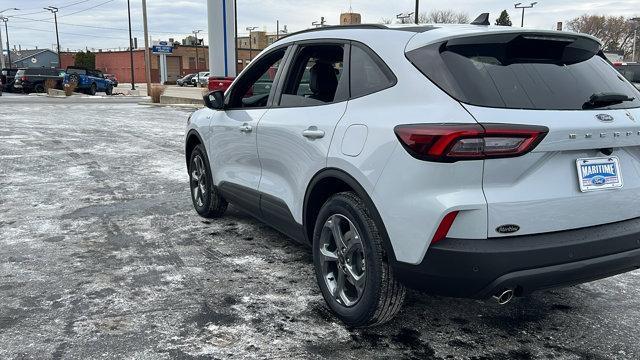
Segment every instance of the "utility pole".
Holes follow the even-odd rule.
[[[6,43],[8,59],[9,64],[8,65],[9,69],[13,68],[12,67],[11,56],[11,52],[9,42],[9,37],[7,24],[8,20],[8,18],[4,17],[0,17],[0,21],[1,20],[4,22],[5,28]]]
[[[44,9],[51,12],[54,16],[55,27],[56,33],[57,46],[58,60],[58,67],[60,68],[62,67],[60,49],[60,45],[58,29],[57,16],[57,12],[60,10],[56,7],[51,6],[44,8]]]
[[[131,89],[135,91],[135,78],[134,67],[133,46],[132,30],[131,23],[131,13],[130,0],[127,0],[128,14],[129,36],[130,47],[129,48],[130,52],[131,74]]]
[[[0,25],[0,69],[5,67],[5,63],[3,46],[4,46],[2,42],[2,29]],[[17,8],[8,8],[1,11],[0,12],[0,21],[2,21],[2,13],[6,12],[7,11],[15,11],[20,10]]]
[[[253,55],[252,54],[253,50],[252,43],[253,43],[252,34],[253,30],[257,29],[259,27],[248,27],[245,29],[249,31],[249,59],[250,63],[253,59]]]
[[[196,59],[196,68],[197,78],[197,82],[196,86],[199,87],[200,85],[200,76],[199,61],[198,42],[199,44],[198,35],[202,30],[194,30],[192,33],[194,34],[195,38]]]
[[[415,18],[415,23],[416,25],[419,24],[419,0],[416,0],[415,9],[415,14],[414,12]]]
[[[150,96],[151,92],[151,60],[150,56],[151,56],[149,48],[149,37],[148,32],[147,13],[146,0],[142,0],[143,16],[143,24],[145,40],[145,73],[147,89],[147,95]]]
[[[538,2],[533,2],[529,4],[531,5],[522,5],[522,3],[517,3],[513,6],[517,9],[522,9],[522,14],[521,27],[524,27],[524,23],[525,9],[529,9],[534,7],[537,3]]]
[[[638,18],[632,18],[631,21],[635,23],[634,33],[633,48],[632,58],[632,62],[637,62],[637,35],[638,29],[640,26],[640,17]]]

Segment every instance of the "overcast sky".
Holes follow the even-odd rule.
[[[127,0],[0,0],[0,11],[15,6],[21,11],[6,11],[3,16],[11,16],[9,23],[10,46],[21,44],[22,48],[51,47],[55,44],[55,35],[52,15],[41,8],[52,5],[60,8],[58,15],[61,46],[64,49],[128,47],[127,16]],[[329,25],[338,23],[339,13],[349,10],[349,0],[237,0],[239,29],[244,29],[248,26],[256,26],[271,32],[276,31],[276,20],[287,25],[290,31],[305,29],[324,15]],[[151,36],[155,39],[182,38],[196,29],[206,30],[206,0],[148,0],[149,24]],[[555,28],[556,21],[565,21],[585,13],[632,16],[640,16],[640,0],[595,1],[539,0],[535,8],[527,11],[525,21],[527,26],[545,29]],[[520,25],[520,12],[512,8],[515,1],[483,0],[449,0],[445,2],[421,0],[421,11],[449,8],[467,13],[471,19],[483,12],[491,12],[492,22],[504,8],[508,10],[514,23]],[[395,14],[413,10],[415,0],[352,0],[353,11],[361,13],[365,22],[380,22],[382,18],[395,18]],[[140,0],[131,0],[134,35],[142,43],[142,13]],[[6,40],[3,27],[3,45]]]

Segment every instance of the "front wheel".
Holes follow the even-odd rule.
[[[200,216],[207,218],[214,218],[221,217],[225,212],[228,206],[227,202],[222,196],[217,188],[213,184],[211,173],[207,157],[206,156],[204,147],[198,144],[191,153],[189,164],[190,186],[192,200],[194,207]]]
[[[96,95],[97,91],[97,87],[95,83],[93,84],[92,84],[89,90],[89,95],[93,95],[92,96]]]
[[[365,203],[354,192],[344,192],[332,196],[321,209],[316,221],[313,239],[313,255],[316,277],[324,299],[332,310],[345,324],[355,327],[372,326],[382,324],[392,319],[401,308],[406,292],[405,288],[395,277],[384,250],[383,239],[377,225]]]
[[[105,91],[106,95],[110,96],[111,94],[112,96],[113,91],[113,87],[110,85],[106,87]]]

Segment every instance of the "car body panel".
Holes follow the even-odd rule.
[[[530,153],[518,158],[493,159],[485,161],[484,189],[488,205],[488,237],[500,237],[560,231],[598,225],[640,217],[636,199],[640,198],[640,109],[556,111],[497,109],[465,105],[469,112],[480,122],[513,123],[515,118],[520,125],[541,125],[549,128],[549,133],[541,143]],[[576,160],[583,158],[606,157],[600,149],[613,149],[611,156],[619,157],[624,186],[620,189],[582,193],[579,187]],[[514,224],[520,226],[516,233],[500,233],[495,229],[504,224]],[[613,120],[607,123],[597,119],[600,114],[610,115]]]
[[[283,200],[287,205],[294,218],[299,224],[303,224],[303,209],[304,199],[308,184],[316,173],[326,167],[328,154],[335,127],[342,117],[347,107],[347,101],[325,105],[300,108],[271,108],[260,121],[258,128],[258,151],[262,168],[262,177],[260,182],[259,191]],[[303,132],[311,127],[324,132],[324,137],[319,139],[308,139],[303,136]]]

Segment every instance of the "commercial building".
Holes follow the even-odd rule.
[[[20,49],[11,51],[11,68],[58,68],[58,56],[56,52],[48,49]],[[5,66],[8,67],[8,57],[5,55]]]
[[[288,34],[281,32],[280,35],[273,33],[268,33],[265,31],[251,31],[251,37],[247,36],[239,36],[237,39],[237,72],[239,73],[243,69],[263,50],[275,42],[280,38]]]
[[[208,67],[208,46],[183,45],[179,43],[174,43],[174,47],[173,54],[167,56],[167,78],[169,83],[174,83],[180,78],[188,74],[200,71],[206,71]],[[96,58],[95,63],[97,69],[106,73],[115,74],[121,84],[131,82],[131,66],[130,53],[127,49],[126,51],[98,51],[94,53]],[[133,51],[134,63],[135,82],[140,83],[146,82],[145,61],[144,49],[137,49]],[[151,54],[151,82],[160,82],[159,56]],[[63,68],[73,65],[75,61],[75,53],[62,53],[62,60]],[[196,64],[199,59],[199,65]]]
[[[352,12],[348,12],[346,13],[342,13],[340,16],[340,25],[358,25],[362,23],[362,19],[361,14]]]

